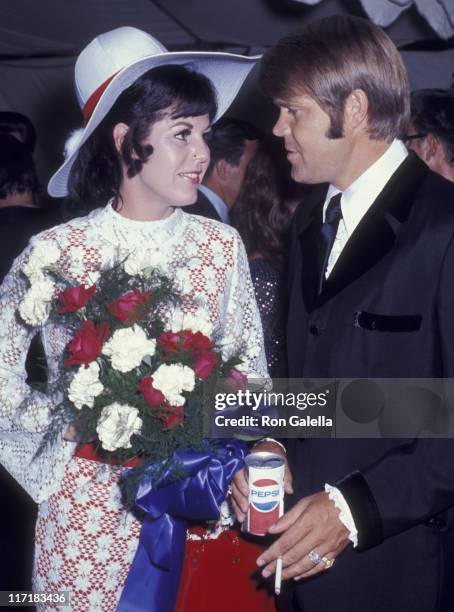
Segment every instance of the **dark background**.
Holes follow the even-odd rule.
[[[171,50],[220,50],[252,55],[261,53],[298,24],[333,14],[349,14],[368,16],[363,7],[391,6],[387,0],[243,0],[41,0],[2,0],[0,12],[0,110],[14,110],[29,115],[39,132],[36,158],[41,181],[45,184],[62,159],[63,144],[70,131],[81,124],[80,114],[73,92],[73,65],[79,51],[99,33],[124,25],[136,26],[151,33]],[[449,87],[454,66],[454,45],[451,38],[446,40],[437,34],[414,5],[404,11],[385,29],[402,51],[410,76],[412,88],[431,87]],[[256,91],[256,72],[254,70],[229,113],[251,120],[266,131],[271,128],[274,116],[272,107]],[[450,0],[432,3],[437,14],[428,16],[445,38],[454,32],[454,9],[446,9]],[[400,7],[393,3],[395,13]]]

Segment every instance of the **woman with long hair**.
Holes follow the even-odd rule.
[[[217,343],[225,356],[240,355],[244,374],[266,377],[261,327],[243,246],[235,230],[211,220],[184,214],[183,207],[194,202],[210,157],[206,141],[212,121],[226,110],[254,63],[250,58],[219,53],[169,53],[155,38],[135,28],[121,28],[98,36],[81,53],[76,64],[76,89],[84,114],[84,127],[71,137],[64,162],[49,182],[49,194],[68,197],[74,218],[33,238],[30,245],[15,261],[1,288],[0,389],[0,460],[39,506],[35,545],[34,590],[42,592],[70,591],[70,609],[84,612],[130,610],[120,597],[138,545],[141,523],[124,508],[118,483],[125,467],[104,462],[90,443],[78,446],[76,428],[66,425],[51,442],[42,447],[53,410],[61,398],[61,392],[45,393],[27,387],[24,371],[25,356],[32,337],[40,330],[46,352],[50,383],[56,379],[70,330],[51,319],[40,329],[25,321],[21,307],[28,287],[24,272],[37,274],[33,253],[40,252],[44,259],[57,251],[57,264],[68,279],[89,287],[103,271],[117,262],[145,253],[151,259],[158,255],[166,274],[182,284],[181,317],[193,320],[204,313],[208,324],[216,327]],[[155,600],[138,602],[134,610],[172,610],[174,603],[163,603]],[[217,537],[230,526],[228,515],[222,523],[203,532],[202,541]],[[199,588],[200,594],[228,580],[228,567]],[[209,610],[195,601],[179,601],[178,610]],[[239,601],[236,610],[260,609],[260,604]],[[39,603],[39,610],[56,609],[59,603]]]
[[[275,140],[268,138],[262,140],[256,153],[249,164],[242,189],[233,209],[233,225],[241,235],[249,260],[252,280],[263,326],[266,355],[269,373],[274,378],[283,378],[287,375],[285,343],[285,280],[287,261],[287,236],[293,208],[299,197],[299,192],[290,178],[288,168]]]

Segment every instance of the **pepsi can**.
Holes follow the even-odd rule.
[[[285,462],[282,456],[268,452],[256,452],[247,456],[245,460],[249,490],[249,506],[244,527],[245,531],[255,535],[266,535],[269,527],[275,523],[283,515],[284,482]]]

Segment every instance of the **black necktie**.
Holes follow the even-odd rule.
[[[340,192],[331,198],[326,209],[325,216],[325,220],[321,227],[322,249],[323,258],[322,263],[319,286],[319,294],[321,293],[325,280],[325,273],[327,268],[330,255],[338,229],[339,223],[342,217],[341,202],[342,193]]]

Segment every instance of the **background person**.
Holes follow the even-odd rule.
[[[282,152],[271,139],[261,140],[257,151],[249,164],[242,189],[232,211],[233,225],[241,235],[248,255],[251,275],[264,332],[265,349],[269,374],[273,378],[283,378],[287,376],[285,341],[286,297],[285,287],[287,267],[288,233],[294,199],[294,191],[288,167],[281,163]]]
[[[29,119],[20,113],[8,112],[0,112],[0,281],[2,281],[15,259],[26,246],[31,236],[55,224],[58,218],[58,211],[40,207],[41,186],[37,175],[33,158],[33,152],[36,138],[33,126]],[[32,500],[0,465],[0,494],[2,501],[0,508],[0,539],[3,553],[0,557],[0,590],[23,591],[31,590],[31,576],[33,552],[33,537],[36,518],[36,506]],[[43,383],[47,380],[44,352],[40,338],[36,336],[33,340],[27,354],[26,367],[28,383]]]
[[[241,190],[248,165],[255,153],[261,136],[257,129],[250,123],[242,120],[230,118],[223,118],[213,125],[207,141],[210,149],[210,163],[202,184],[199,188],[199,195],[196,203],[187,207],[186,212],[202,215],[229,224],[230,220],[230,212]]]
[[[408,148],[412,150],[428,165],[430,169],[449,180],[454,181],[454,94],[453,90],[423,89],[412,92],[411,97],[411,123],[405,141]]]
[[[10,111],[0,111],[0,135],[9,135],[14,137],[25,146],[25,148],[29,153],[34,154],[36,143],[36,131],[30,119],[25,115],[21,113]]]
[[[27,146],[14,135],[14,130],[10,133],[3,133],[0,126],[0,277],[1,281],[9,269],[13,260],[25,247],[31,235],[35,234],[52,225],[58,221],[58,209],[49,209],[40,206],[41,186],[37,175],[32,153]]]

